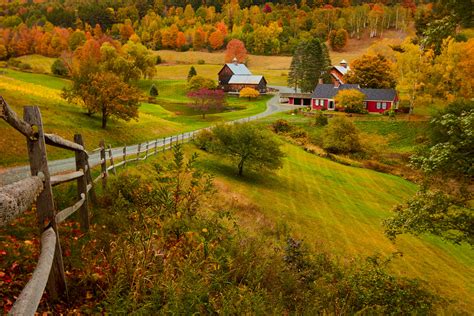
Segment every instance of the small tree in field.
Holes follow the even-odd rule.
[[[151,84],[153,85],[150,88],[150,92],[149,90],[150,96],[155,97],[157,97],[159,94],[158,89],[155,84]]]
[[[214,89],[217,87],[215,81],[211,79],[200,76],[195,76],[190,79],[190,80],[187,85],[187,90],[190,91],[197,91],[201,89],[210,89],[208,90]]]
[[[241,123],[243,124],[223,125],[219,125],[212,129],[214,135],[216,140],[213,146],[213,152],[229,157],[237,163],[239,177],[243,175],[244,167],[252,168],[257,170],[273,170],[281,167],[284,154],[280,149],[280,145],[271,133],[267,130],[263,129],[252,123]]]
[[[201,112],[203,120],[207,112],[212,109],[216,109],[218,110],[222,108],[226,104],[225,97],[225,93],[221,90],[212,90],[204,88],[195,91],[191,91],[186,95],[193,101],[187,105],[191,107],[197,111]]]
[[[193,67],[195,66],[191,66],[191,67],[188,73],[187,79],[188,83],[193,77],[197,75],[197,72],[195,68]]]
[[[127,121],[138,118],[138,113],[140,94],[139,90],[122,81],[117,75],[108,72],[94,74],[90,76],[90,82],[85,82],[81,84],[78,90],[66,91],[64,95],[68,101],[74,101],[81,100],[84,106],[92,113],[100,112],[102,116],[102,128],[106,128],[108,118],[112,116]]]
[[[239,93],[239,97],[242,98],[248,98],[249,100],[252,98],[256,98],[261,94],[256,90],[255,89],[248,87],[244,87],[246,88],[241,89]]]
[[[361,146],[358,132],[355,126],[351,121],[344,117],[335,117],[329,121],[328,125],[325,129],[323,133],[323,148],[328,151],[332,153],[340,153],[344,154],[359,151]]]
[[[365,95],[361,92],[355,89],[348,89],[339,91],[335,97],[336,104],[345,108],[345,112],[352,113],[362,113],[364,110],[364,105]]]

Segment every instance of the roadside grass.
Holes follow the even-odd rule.
[[[383,234],[382,220],[390,216],[392,208],[414,194],[417,189],[416,185],[398,177],[369,170],[342,165],[306,152],[297,146],[286,144],[282,147],[287,154],[283,167],[274,174],[248,174],[243,178],[239,178],[233,165],[224,159],[199,151],[201,167],[215,175],[218,186],[228,191],[237,199],[241,197],[258,206],[264,217],[272,220],[277,226],[288,227],[293,234],[302,239],[316,249],[330,252],[344,261],[350,261],[352,257],[371,255],[377,253],[386,256],[396,253],[402,254],[393,260],[393,272],[403,276],[416,277],[428,282],[428,286],[435,292],[455,301],[453,305],[448,307],[448,313],[469,312],[474,304],[474,251],[467,246],[453,246],[433,237],[423,237],[401,236],[394,245]]]
[[[36,105],[40,107],[46,132],[57,134],[71,140],[75,133],[82,133],[87,150],[98,147],[99,141],[103,139],[113,146],[128,145],[205,127],[220,121],[232,120],[260,113],[266,109],[266,103],[269,97],[262,97],[257,100],[249,101],[229,96],[229,107],[222,112],[210,114],[203,119],[199,113],[191,111],[186,105],[188,101],[185,95],[185,80],[167,80],[141,81],[140,85],[146,94],[152,82],[158,85],[160,92],[159,104],[142,103],[139,113],[139,120],[127,122],[110,119],[106,130],[102,130],[99,116],[88,117],[80,106],[69,104],[60,97],[61,89],[69,84],[69,80],[42,74],[27,73],[6,69],[5,73],[0,76],[0,93],[18,114],[21,118],[24,105]],[[25,164],[28,160],[24,137],[13,129],[2,120],[0,126],[0,167]],[[48,159],[57,159],[69,157],[72,153],[53,147],[48,147]]]
[[[34,55],[26,55],[15,58],[19,60],[23,63],[30,64],[32,67],[33,71],[48,74],[52,73],[51,72],[51,67],[54,62],[57,58],[48,57],[36,54],[32,54]]]

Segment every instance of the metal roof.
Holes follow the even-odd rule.
[[[351,69],[350,68],[349,66],[346,67],[334,65],[333,67],[337,70],[342,74],[344,75],[348,73],[347,72]]]
[[[234,75],[252,75],[252,74],[249,69],[244,65],[246,64],[229,63],[225,64],[230,68]]]
[[[338,87],[332,84],[318,84],[312,94],[312,98],[325,99],[332,99],[336,96],[339,91],[344,90],[351,89],[355,89],[363,93],[366,97],[366,101],[393,101],[396,97],[397,94],[395,89],[372,89],[360,88],[360,86],[356,84],[343,84]]]
[[[228,83],[231,84],[259,84],[261,81],[263,77],[264,76],[258,75],[233,75],[230,79]]]

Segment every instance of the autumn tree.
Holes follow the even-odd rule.
[[[349,35],[348,32],[344,29],[341,28],[337,30],[332,30],[329,34],[329,44],[332,49],[336,51],[341,51],[346,46],[348,39]]]
[[[188,106],[201,113],[203,119],[205,119],[205,115],[210,109],[219,110],[224,107],[226,103],[225,98],[225,93],[221,90],[211,90],[206,88],[202,88],[198,90],[188,92],[187,97],[193,101],[188,104]]]
[[[8,54],[8,52],[5,46],[5,45],[0,44],[0,60],[5,60],[7,58]]]
[[[360,142],[359,135],[358,131],[353,122],[348,119],[344,117],[337,117],[330,119],[328,124],[325,128],[323,132],[323,148],[328,151],[332,153],[343,154],[359,151],[361,147]]]
[[[257,98],[260,94],[256,89],[249,87],[244,87],[244,88],[240,90],[239,95],[240,98],[248,98],[249,101],[252,98]]]
[[[187,90],[190,91],[196,91],[205,88],[205,89],[209,89],[211,90],[216,88],[216,84],[214,80],[200,76],[193,76],[190,80],[187,85]]]
[[[127,121],[138,118],[138,113],[140,94],[139,90],[122,81],[120,77],[110,72],[93,73],[90,77],[90,82],[80,83],[77,89],[69,91],[66,97],[69,101],[73,101],[81,100],[83,105],[92,113],[100,112],[102,119],[101,127],[105,129],[109,118],[113,117]]]
[[[209,43],[212,49],[216,50],[221,48],[223,46],[224,42],[224,34],[218,29],[210,34],[209,39]]]
[[[376,88],[380,89],[385,88],[395,88],[396,82],[392,72],[392,64],[384,56],[376,54],[378,55],[364,55],[355,60],[351,64],[351,69],[345,77],[347,83],[358,84],[362,87],[367,88]]]
[[[219,125],[213,128],[212,132],[216,139],[215,143],[212,146],[212,152],[231,158],[237,165],[238,175],[243,177],[244,169],[250,169],[262,171],[269,171],[277,169],[282,166],[282,159],[284,155],[280,148],[280,144],[275,138],[270,131],[263,129],[252,123],[238,123],[230,125]]]
[[[337,105],[343,107],[345,110],[345,112],[352,113],[362,113],[364,110],[364,105],[365,95],[358,90],[354,89],[343,89],[338,92],[334,99]]]
[[[246,61],[247,57],[247,51],[243,42],[237,39],[233,39],[227,44],[226,48],[225,57],[225,62],[228,63],[232,62],[234,58],[236,58],[238,62],[243,63]]]

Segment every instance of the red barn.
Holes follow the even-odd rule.
[[[318,84],[313,92],[311,96],[312,101],[311,104],[311,108],[315,110],[319,110],[323,109],[330,110],[340,109],[343,110],[343,108],[338,107],[334,99],[339,91],[347,89],[354,89],[363,93],[366,97],[364,103],[366,110],[371,113],[382,113],[390,109],[397,109],[398,105],[398,96],[395,89],[378,89],[360,88],[360,86],[356,84],[338,84],[334,85],[332,84]]]
[[[329,72],[334,83],[345,84],[344,76],[350,71],[350,68],[345,60],[342,60],[339,66],[336,65],[332,66]]]
[[[263,76],[259,75],[253,75],[250,71],[245,64],[238,63],[237,59],[234,58],[233,62],[225,64],[218,74],[219,89],[220,88],[227,92],[231,92],[238,93],[242,88],[246,87],[250,87],[258,91],[262,94],[265,94],[267,91],[267,81]]]

